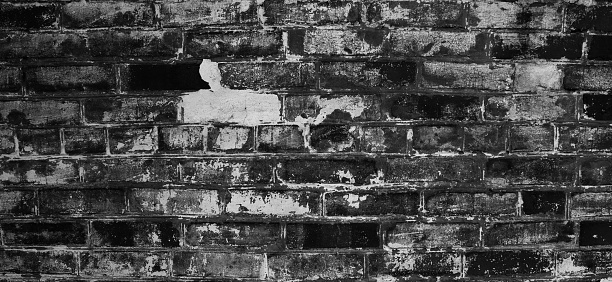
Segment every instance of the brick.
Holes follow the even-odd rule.
[[[313,149],[318,152],[353,152],[358,150],[359,146],[359,132],[355,126],[343,125],[326,125],[316,125],[310,127],[310,144]]]
[[[357,23],[361,21],[361,14],[362,4],[350,1],[326,2],[319,2],[301,1],[289,2],[281,0],[276,0],[272,1],[266,1],[263,3],[264,17],[264,23],[272,25],[276,24],[281,25],[285,24],[312,25],[338,24],[349,23]]]
[[[17,137],[19,141],[20,151],[20,155],[56,155],[60,153],[60,137],[59,130],[55,129],[21,129],[17,131]]]
[[[572,3],[567,5],[566,12],[566,23],[568,31],[585,31],[590,30],[607,32],[612,31],[610,16],[612,13],[612,7],[596,5],[590,6],[586,6]]]
[[[378,228],[378,224],[372,223],[353,223],[351,224],[288,224],[286,232],[287,248],[305,250],[323,248],[377,248],[379,245]]]
[[[328,56],[335,55],[382,55],[390,50],[389,31],[384,29],[376,29],[362,28],[360,29],[339,30],[331,29],[311,29],[289,32],[289,36],[288,40],[295,44],[289,45],[292,54],[322,55]]]
[[[80,122],[79,111],[79,104],[74,101],[64,101],[48,100],[44,101],[4,101],[0,103],[0,122],[15,125],[60,125],[77,124]]]
[[[373,153],[403,153],[407,152],[408,145],[407,143],[408,131],[407,127],[400,126],[388,127],[382,127],[366,127],[362,128],[361,151]]]
[[[423,70],[423,79],[422,86],[428,88],[464,88],[486,90],[508,90],[512,87],[514,70],[513,65],[503,64],[471,64],[443,62],[425,62]]]
[[[471,32],[419,31],[393,30],[390,36],[389,50],[390,54],[397,56],[422,56],[426,57],[435,56],[439,56],[482,57],[486,56],[486,50],[489,39],[486,33]]]
[[[557,3],[533,2],[504,2],[482,1],[477,1],[471,5],[467,21],[470,26],[477,28],[506,28],[529,29],[534,29],[555,30],[560,31],[563,20],[563,10],[561,5]]]
[[[394,250],[393,252],[388,252],[384,254],[375,254],[369,255],[369,271],[371,275],[384,277],[387,275],[394,277],[406,277],[414,275],[425,276],[459,276],[461,273],[461,258],[460,254],[454,253],[437,252],[419,253],[415,253],[408,251],[398,251]]]
[[[487,227],[485,231],[484,242],[485,246],[502,246],[525,245],[572,245],[574,240],[574,224],[571,222],[534,222],[532,223],[507,223],[493,224]]]
[[[82,127],[78,128],[65,128],[63,132],[65,144],[65,152],[69,155],[96,154],[104,154],[106,151],[106,134],[104,128]]]
[[[503,251],[471,252],[465,254],[465,273],[469,276],[484,276],[488,277],[495,276],[515,276],[538,275],[545,276],[550,275],[554,268],[554,258],[553,253],[547,250],[520,250],[516,251]]]
[[[506,151],[506,146],[508,135],[508,129],[505,125],[473,125],[464,127],[464,152],[480,152],[497,154]]]
[[[535,151],[549,151],[553,150],[554,136],[554,128],[550,125],[545,125],[541,126],[511,126],[509,142],[511,151],[526,151],[530,152]]]
[[[254,129],[250,127],[226,126],[224,127],[212,127],[208,128],[208,150],[216,152],[225,152],[229,153],[238,152],[248,152],[253,151],[254,143]]]
[[[186,189],[129,189],[127,196],[129,203],[129,210],[133,213],[153,215],[158,214],[170,214],[168,215],[181,214],[216,215],[220,214],[219,199],[218,192],[214,190]]]
[[[382,119],[380,111],[380,101],[377,96],[371,95],[309,95],[307,96],[286,96],[284,106],[285,112],[284,117],[287,121],[296,122],[302,121],[305,119],[311,120],[315,123],[343,123],[353,121],[373,121]]]
[[[416,215],[419,202],[419,198],[417,193],[386,193],[382,194],[364,193],[343,193],[329,193],[325,195],[325,211],[327,216],[361,216],[384,215],[396,214],[399,215]]]
[[[86,276],[140,277],[165,277],[169,276],[170,270],[170,258],[168,254],[164,253],[136,252],[109,252],[92,251],[80,253],[80,257],[81,267],[80,274]]]
[[[200,65],[196,64],[175,64],[171,65],[153,64],[141,65],[128,65],[121,69],[121,77],[122,81],[121,85],[121,89],[128,92],[143,91],[161,91],[163,92],[173,90],[190,90],[209,89],[209,84],[201,79],[199,72]]]
[[[468,158],[440,158],[435,157],[431,158],[414,158],[404,159],[400,158],[394,159],[390,159],[388,165],[388,170],[385,174],[386,182],[394,183],[420,181],[455,181],[470,182],[479,181],[482,176],[483,164],[481,160]]]
[[[383,113],[391,120],[438,120],[461,121],[474,121],[479,119],[481,103],[479,98],[474,96],[458,95],[391,95],[385,97],[383,104]]]
[[[377,2],[368,3],[366,9],[366,19],[369,24],[387,24],[391,26],[404,27],[443,27],[452,28],[465,26],[465,16],[468,6],[461,3],[448,1],[432,2],[393,1],[392,1],[375,1]]]
[[[602,60],[607,61],[612,60],[612,56],[606,52],[607,48],[612,42],[612,36],[601,36],[595,35],[591,37],[590,42],[588,49],[588,60]]]
[[[612,193],[601,192],[599,193],[576,193],[572,195],[571,205],[570,209],[570,213],[572,217],[582,217],[603,216],[607,216],[612,215],[612,210],[610,208],[612,201]]]
[[[494,120],[526,121],[533,120],[576,120],[576,112],[575,107],[576,101],[574,97],[570,96],[544,95],[536,95],[523,96],[517,95],[515,96],[492,96],[485,99],[485,111],[484,115],[485,119]]]
[[[576,127],[578,126],[561,126],[559,129],[559,150],[564,151],[609,151],[612,147],[612,129],[605,126],[594,126],[590,127],[584,126]]]
[[[339,279],[362,278],[364,274],[364,262],[363,255],[353,254],[270,254],[268,257],[268,277],[271,279],[281,280],[302,279],[306,280],[323,279]]]
[[[572,183],[575,174],[574,170],[575,166],[573,158],[494,158],[488,160],[485,173],[485,181],[492,185],[498,185],[502,186],[507,185],[544,184],[568,184]]]
[[[20,184],[47,185],[66,184],[76,182],[79,178],[77,163],[71,160],[3,160],[1,166],[0,181],[6,184]]]
[[[162,183],[179,180],[177,169],[178,161],[165,159],[118,158],[108,158],[106,159],[90,159],[81,162],[83,182],[90,183],[121,182],[132,182],[136,183],[151,182]]]
[[[178,110],[177,106],[180,98],[168,97],[142,97],[140,98],[106,99],[89,99],[84,102],[84,115],[87,121],[93,123],[139,122],[176,122],[178,117]]]
[[[92,28],[101,27],[130,26],[153,26],[154,14],[153,6],[147,3],[119,2],[71,2],[64,4],[61,8],[62,26],[68,28]]]
[[[27,223],[5,223],[1,225],[3,233],[3,242],[7,245],[40,245],[44,246],[57,245],[64,245],[73,246],[84,245],[87,241],[87,225],[83,222],[57,222],[53,223],[47,222],[31,222]]]
[[[178,126],[176,127],[160,127],[158,135],[159,142],[159,146],[158,148],[160,152],[169,153],[178,153],[189,154],[203,152],[205,149],[205,135],[208,128],[203,126]]]
[[[77,190],[45,190],[39,191],[39,213],[48,215],[71,214],[69,215],[90,214],[121,214],[125,212],[127,208],[126,204],[124,191],[120,189],[99,189]]]
[[[188,160],[182,163],[182,181],[190,183],[228,184],[241,184],[270,183],[273,178],[272,171],[274,164],[270,161],[262,159],[208,159],[206,160]]]
[[[494,33],[491,51],[491,57],[498,59],[560,59],[579,60],[582,56],[582,48],[585,36],[581,34],[538,33]]]
[[[0,253],[0,271],[5,273],[8,272],[19,273],[22,275],[28,275],[25,273],[36,273],[36,275],[45,274],[76,274],[78,267],[76,261],[75,256],[72,252],[61,250],[42,251],[32,250],[2,250]]]
[[[564,192],[559,191],[526,191],[522,192],[523,212],[525,215],[544,216],[563,216],[565,212],[566,201]]]
[[[50,3],[3,3],[0,6],[0,27],[5,28],[45,29],[56,29],[58,26],[59,18],[57,5]]]
[[[418,126],[413,128],[412,144],[412,148],[419,153],[453,152],[459,152],[463,151],[463,128],[456,126]]]
[[[612,163],[609,159],[603,158],[587,158],[582,161],[580,168],[580,183],[583,185],[605,185],[612,184],[612,178],[609,172],[611,168]]]
[[[276,126],[259,126],[257,129],[257,151],[262,152],[303,152],[306,150],[303,130],[299,126],[283,125]]]
[[[9,32],[0,32],[0,58],[5,59],[32,58],[59,58],[82,57],[87,57],[89,53],[86,44],[86,37],[84,34],[68,33],[31,33]]]
[[[395,90],[411,88],[414,84],[416,80],[416,63],[412,62],[403,61],[401,62],[326,62],[321,64],[320,69],[320,87],[326,89],[384,89]]]
[[[177,275],[184,276],[211,277],[246,278],[257,278],[261,277],[260,271],[264,264],[264,258],[262,254],[226,253],[178,252],[173,256],[173,273]]]
[[[156,128],[143,127],[141,128],[109,128],[109,140],[110,150],[112,154],[141,153],[152,153],[157,149],[158,139]]]
[[[517,64],[516,67],[514,86],[515,90],[519,92],[536,92],[544,90],[558,90],[562,88],[562,70],[557,65],[551,64]]]
[[[234,57],[271,56],[280,54],[282,45],[282,33],[274,31],[230,31],[226,32],[188,33],[185,36],[185,53],[187,57],[198,58]]]
[[[610,245],[612,242],[612,236],[610,235],[612,230],[612,223],[605,221],[581,221],[580,224],[580,233],[578,237],[578,242],[580,246],[589,246]]]
[[[318,215],[320,210],[320,201],[318,193],[302,191],[268,191],[246,190],[231,190],[226,207],[226,212],[230,214],[264,215],[279,216],[302,215]]]
[[[191,223],[186,226],[185,240],[187,245],[192,246],[199,246],[217,248],[238,248],[275,250],[279,250],[283,247],[280,241],[280,233],[281,229],[279,224],[245,223],[226,223],[222,224],[214,223]]]
[[[608,90],[612,89],[612,83],[610,82],[612,77],[612,67],[599,65],[584,66],[576,65],[569,65],[564,68],[565,77],[564,75],[563,85],[566,90]]]
[[[282,167],[278,172],[279,178],[288,183],[346,183],[358,185],[369,184],[376,181],[378,174],[375,160],[370,159],[340,160],[326,159],[328,160],[319,159],[297,160],[288,160],[284,162]]]
[[[604,250],[600,251],[592,250],[587,251],[576,251],[562,252],[558,254],[557,263],[558,267],[557,268],[560,275],[572,276],[577,275],[609,275],[612,271],[610,264],[612,261],[612,252]]]
[[[34,215],[36,207],[36,203],[35,192],[31,190],[0,190],[0,214],[9,215]]]
[[[117,221],[93,221],[91,227],[91,244],[94,246],[127,246],[150,247],[175,247],[179,246],[179,230],[178,223],[168,222],[149,222],[139,221],[135,222]]]
[[[244,1],[236,2],[232,1],[204,2],[191,0],[189,1],[169,1],[162,3],[160,11],[160,23],[164,26],[170,27],[179,26],[197,26],[214,25],[237,24],[245,24],[250,25],[258,23],[257,10],[256,2]]]
[[[64,95],[73,92],[103,92],[112,93],[115,88],[115,76],[112,67],[108,65],[95,65],[91,66],[54,66],[34,67],[26,68],[25,74],[27,82],[26,85],[29,94],[37,95],[52,94]]]
[[[219,63],[219,68],[221,75],[221,83],[226,86],[232,89],[253,89],[255,90],[269,88],[293,88],[314,87],[316,83],[316,77],[314,64],[309,63],[285,62],[237,63]]]
[[[583,97],[583,105],[584,111],[581,117],[582,119],[591,120],[602,120],[606,121],[608,120],[612,120],[612,111],[609,110],[609,107],[612,106],[612,98],[606,95],[584,94]]]
[[[15,147],[15,132],[16,131],[11,128],[1,128],[0,126],[0,154],[13,154],[16,152]]]
[[[448,247],[472,247],[479,246],[480,242],[480,227],[476,224],[448,224],[450,223],[438,224],[410,223],[399,223],[391,226],[385,230],[385,245],[391,248]]]
[[[20,92],[22,79],[21,69],[17,67],[1,66],[0,69],[0,93],[7,94],[17,94]]]
[[[88,46],[92,57],[144,57],[167,58],[177,57],[181,43],[181,34],[174,30],[156,31],[134,30],[112,30],[104,31],[90,31],[88,34]]]
[[[511,216],[516,215],[516,208],[518,197],[516,193],[436,193],[425,196],[425,200],[424,209],[427,214],[442,216],[451,216],[455,215],[466,216],[478,215],[493,216]]]

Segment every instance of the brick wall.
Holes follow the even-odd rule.
[[[204,278],[211,280],[472,281],[603,281],[612,274],[612,98],[612,4],[608,1],[376,1],[230,0],[49,1],[5,0],[0,3],[0,272],[5,280],[189,280]]]

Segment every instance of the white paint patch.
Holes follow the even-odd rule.
[[[358,96],[343,96],[338,98],[328,99],[320,99],[319,104],[321,106],[321,110],[317,116],[313,121],[314,124],[319,124],[324,121],[327,117],[329,115],[336,110],[340,110],[346,112],[350,114],[352,118],[359,117],[363,112],[366,107],[365,103],[363,98]]]
[[[184,122],[189,123],[206,123],[211,122],[234,123],[245,125],[255,125],[263,123],[274,123],[280,121],[281,106],[279,98],[273,94],[265,94],[250,90],[236,90],[227,88],[221,84],[221,74],[217,63],[205,59],[200,66],[199,72],[202,79],[210,84],[211,89],[185,93],[179,106],[182,110]]]
[[[567,257],[562,260],[558,265],[558,272],[564,275],[571,274],[576,274],[583,273],[588,270],[586,267],[580,266],[576,266],[573,261],[572,257]]]
[[[262,194],[255,191],[244,191],[239,193],[233,193],[231,202],[227,206],[227,212],[232,213],[260,214],[275,215],[292,215],[309,214],[312,208],[307,205],[300,204],[297,198],[287,194],[273,193]]]
[[[368,195],[361,195],[349,194],[342,197],[347,201],[347,202],[350,207],[358,209],[360,207],[360,203],[368,198]]]

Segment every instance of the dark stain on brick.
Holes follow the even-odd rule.
[[[210,89],[209,84],[201,79],[199,72],[199,64],[178,64],[174,65],[129,65],[124,82],[124,90],[189,90]]]
[[[583,221],[580,223],[579,246],[591,246],[608,245],[612,245],[612,222],[604,221]]]
[[[291,249],[308,249],[331,248],[375,248],[379,246],[378,228],[378,224],[372,223],[355,223],[351,224],[315,224],[287,225],[287,247]]]
[[[381,74],[384,79],[393,82],[400,84],[409,83],[414,83],[416,78],[416,64],[411,62],[394,62],[396,63],[378,64],[372,65],[372,63],[366,64],[366,68],[372,68],[379,67],[380,69],[379,73]]]
[[[358,2],[353,2],[350,4],[350,8],[347,17],[347,21],[351,23],[357,23],[361,21],[361,16],[362,4]]]
[[[87,229],[86,224],[74,222],[60,222],[56,223],[36,222],[34,223],[10,223],[2,224],[5,244],[12,245],[81,245],[86,243],[87,233]]]
[[[293,29],[288,31],[288,44],[289,50],[291,53],[300,55],[304,54],[304,40],[306,32],[306,30],[304,29]]]
[[[369,4],[366,11],[366,18],[368,22],[374,22],[382,20],[382,8],[380,4],[381,3],[375,2]]]
[[[29,119],[28,119],[26,114],[20,111],[14,109],[9,112],[9,113],[6,118],[6,119],[9,124],[16,125],[29,125],[30,123]]]
[[[527,215],[547,215],[560,216],[564,214],[565,210],[565,193],[558,191],[528,191],[522,192],[523,206],[523,212]]]
[[[591,40],[588,51],[588,60],[605,60],[607,61],[612,60],[612,54],[610,51],[610,46],[612,46],[612,36],[594,35]]]
[[[387,30],[379,29],[367,28],[363,28],[358,30],[357,31],[357,37],[373,47],[376,46],[381,46],[383,43],[388,32]]]
[[[534,53],[538,58],[549,59],[558,59],[565,58],[575,60],[581,58],[582,54],[582,48],[584,37],[582,34],[573,34],[565,36],[549,36],[546,38],[546,42],[544,46],[537,47],[534,51]]]
[[[516,14],[516,20],[517,24],[522,25],[527,24],[532,21],[533,15],[530,11],[526,10],[525,10]]]
[[[42,29],[40,28],[52,28],[57,25],[58,19],[58,6],[51,4],[17,5],[7,2],[0,4],[0,27],[13,28]]]
[[[350,126],[342,125],[319,125],[311,127],[311,145],[318,151],[324,152],[328,151],[345,152],[355,151],[358,144],[358,139],[350,131]]]
[[[586,117],[591,118],[595,120],[612,120],[612,100],[611,96],[607,95],[585,94],[583,96],[584,114]]]

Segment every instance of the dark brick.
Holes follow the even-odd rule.
[[[404,89],[412,87],[416,80],[416,63],[403,61],[405,62],[332,62],[321,63],[320,71],[320,87],[332,89]]]
[[[80,108],[78,103],[74,101],[67,101],[48,100],[44,101],[6,101],[0,102],[0,122],[15,125],[57,125],[76,124],[80,123]]]
[[[43,274],[76,274],[78,268],[76,260],[76,255],[71,252],[62,250],[43,251],[35,250],[0,250],[0,272],[18,273],[24,276],[31,276]]]
[[[361,3],[343,0],[332,2],[317,2],[316,4],[301,1],[288,3],[276,0],[277,1],[265,1],[263,4],[265,23],[270,25],[279,24],[317,25],[334,24],[357,23],[361,21]]]
[[[545,125],[541,126],[511,126],[509,142],[511,151],[552,151],[554,143],[554,128],[550,125]]]
[[[380,99],[374,95],[309,95],[307,96],[286,96],[284,105],[285,113],[284,118],[288,121],[302,122],[306,119],[311,120],[315,123],[345,123],[353,121],[374,121],[383,119],[380,107]]]
[[[288,62],[268,62],[240,63],[237,62],[233,63],[220,63],[219,68],[221,75],[221,83],[226,86],[233,89],[251,89],[280,88],[293,88],[314,87],[316,84],[316,76],[314,64],[310,63]]]
[[[287,247],[290,249],[300,249],[337,248],[379,248],[378,224],[372,223],[353,223],[351,224],[287,224]]]
[[[89,51],[86,45],[86,37],[84,34],[68,33],[32,33],[10,32],[0,32],[0,59],[7,59],[32,58],[63,58],[88,57]]]
[[[512,84],[513,80],[514,69],[513,65],[505,64],[472,64],[448,62],[425,62],[423,69],[423,77],[422,86],[428,88],[462,88],[486,90],[509,90]]]
[[[198,58],[235,57],[268,56],[280,54],[282,45],[282,34],[279,32],[245,31],[231,31],[227,32],[191,33],[187,33],[185,37],[185,52],[188,57]]]
[[[582,161],[580,168],[580,183],[583,185],[605,185],[612,184],[612,174],[609,172],[612,172],[612,160],[604,158],[597,159],[595,158],[587,158]]]
[[[0,27],[5,28],[15,28],[38,29],[57,29],[59,18],[57,5],[50,3],[5,3],[0,4]]]
[[[456,126],[418,126],[413,128],[412,144],[412,148],[419,153],[431,153],[448,151],[453,152],[459,152],[463,151],[463,128]]]
[[[461,273],[461,255],[456,253],[437,252],[421,253],[414,253],[410,251],[403,251],[394,250],[383,254],[375,254],[369,255],[369,271],[371,275],[379,275],[383,277],[387,275],[394,277],[413,277],[417,275],[426,277],[431,276],[459,276]]]
[[[491,51],[491,56],[498,59],[564,59],[576,60],[580,59],[582,55],[582,46],[585,38],[583,34],[561,34],[523,33],[499,33],[494,36],[493,45]]]
[[[486,166],[485,179],[489,184],[502,186],[506,185],[525,184],[567,184],[572,183],[575,173],[575,160],[572,158],[531,158],[497,158],[489,159]]]
[[[580,224],[580,233],[578,237],[580,246],[589,246],[608,245],[612,244],[612,223],[605,221],[581,221]]]
[[[604,192],[592,193],[581,193],[573,194],[572,196],[570,213],[572,217],[580,217],[603,216],[608,216],[612,215],[612,193]]]
[[[182,168],[182,177],[181,181],[192,183],[227,184],[241,184],[270,183],[274,177],[272,171],[274,164],[271,160],[260,159],[205,159],[203,160],[186,160],[181,162]]]
[[[306,215],[319,215],[321,203],[319,193],[304,191],[274,191],[242,190],[231,190],[226,200],[226,206],[225,211],[230,214],[249,215],[287,216]]]
[[[0,167],[2,177],[0,179],[4,184],[26,184],[49,185],[75,183],[79,178],[79,174],[76,161],[72,160],[2,160]]]
[[[475,125],[464,127],[464,152],[481,152],[497,154],[506,151],[506,145],[508,134],[508,128],[504,125],[499,125]]]
[[[399,223],[391,226],[385,230],[385,244],[389,247],[393,248],[444,247],[472,247],[479,246],[480,242],[480,227],[476,224],[452,224],[448,223],[438,224],[410,223]]]
[[[179,247],[179,228],[177,223],[167,222],[137,222],[115,221],[104,222],[100,221],[96,221],[92,223],[91,240],[92,246],[135,246],[142,247],[146,246],[155,247]]]
[[[356,254],[281,254],[268,254],[268,274],[270,279],[281,280],[308,280],[325,279],[329,280],[336,279],[341,279],[362,278],[364,274],[364,255]]]
[[[59,222],[55,223],[37,222],[29,223],[6,223],[1,225],[3,233],[3,238],[4,244],[11,245],[40,245],[44,246],[51,245],[85,245],[87,238],[87,227],[86,223],[78,222]]]
[[[516,193],[438,193],[425,196],[425,204],[424,209],[427,214],[446,216],[458,215],[465,216],[481,215],[492,216],[512,216],[516,215],[516,206],[518,198]]]
[[[109,138],[110,152],[114,154],[147,153],[153,153],[157,148],[158,143],[157,136],[157,132],[155,128],[144,127],[140,128],[109,128]]]
[[[111,66],[105,65],[96,65],[92,66],[54,66],[34,67],[26,68],[25,75],[27,81],[26,85],[29,94],[34,94],[47,95],[50,93],[61,95],[72,92],[112,92],[115,88],[115,75]]]
[[[550,275],[554,268],[554,260],[552,252],[545,250],[541,251],[525,250],[517,251],[503,251],[471,252],[465,254],[465,271],[468,276],[514,276],[537,275],[545,276]]]
[[[369,24],[387,24],[391,26],[402,27],[440,27],[453,28],[465,26],[465,15],[468,10],[468,6],[461,3],[448,1],[432,2],[393,1],[392,1],[379,1],[368,3],[366,9],[366,19]]]
[[[607,95],[583,94],[583,104],[584,112],[582,118],[590,120],[602,120],[606,121],[608,120],[612,120],[612,110],[610,110],[612,106],[612,98]]]
[[[219,205],[219,193],[215,190],[193,189],[146,189],[132,189],[128,190],[127,198],[128,198],[130,212],[140,214],[148,215],[167,214],[171,215],[182,214],[209,215],[218,215],[221,211]]]
[[[72,2],[64,4],[61,11],[62,17],[62,26],[69,28],[89,28],[104,27],[127,26],[153,26],[154,12],[153,5],[146,3],[139,3],[122,1],[120,2]]]
[[[612,128],[605,126],[593,126],[589,127],[585,126],[559,126],[559,150],[567,152],[582,151],[608,151],[612,150]]]
[[[208,128],[208,133],[207,137],[208,141],[208,150],[211,151],[232,153],[233,152],[246,152],[253,151],[254,143],[254,135],[252,127],[226,126],[224,127],[212,127]]]
[[[0,66],[0,93],[7,94],[18,94],[21,90],[22,74],[20,68],[16,67],[4,66]]]
[[[505,120],[515,121],[546,120],[576,120],[575,107],[576,101],[575,97],[570,96],[536,95],[529,95],[527,96],[494,96],[485,98],[485,111],[484,115],[485,119],[502,121]]]
[[[376,153],[406,153],[408,146],[407,134],[408,130],[407,127],[400,126],[390,127],[379,127],[366,127],[362,128],[361,151]]]
[[[522,245],[572,245],[574,238],[574,224],[571,222],[538,222],[534,223],[504,223],[489,225],[485,231],[484,242],[485,246],[495,246],[499,245],[503,246]]]
[[[331,216],[362,216],[395,214],[400,215],[416,215],[419,203],[419,197],[417,193],[356,193],[341,192],[337,193],[327,193],[325,196],[325,207],[326,215]]]
[[[607,32],[612,31],[612,20],[609,19],[612,14],[612,8],[607,6],[594,5],[592,6],[587,6],[576,4],[568,4],[566,10],[566,23],[569,31],[584,31],[591,30]]]
[[[124,191],[120,189],[99,189],[77,190],[39,190],[39,214],[51,215],[68,214],[72,215],[85,214],[120,214],[125,212],[127,208],[126,204]]]
[[[256,278],[260,277],[260,272],[264,264],[264,257],[262,254],[242,253],[214,253],[192,252],[176,252],[173,258],[173,272],[175,275],[186,276],[209,277],[247,278]]]
[[[357,128],[355,126],[343,125],[316,125],[310,127],[310,144],[312,148],[318,152],[350,152],[357,151],[359,146],[359,140]]]
[[[0,126],[0,154],[14,154],[15,152],[15,130],[11,128],[1,128]]]
[[[167,182],[179,180],[177,169],[178,161],[166,159],[119,158],[108,158],[106,159],[91,159],[82,161],[81,164],[83,175],[82,181],[89,183],[122,182],[134,182],[138,183],[145,182]]]
[[[191,0],[188,1],[174,2],[163,2],[160,8],[160,22],[164,27],[185,26],[199,26],[212,25],[239,24],[252,25],[258,23],[257,6],[255,2],[246,2],[243,4],[238,4],[233,1],[225,0],[217,2],[206,2]]]
[[[173,31],[152,31],[136,30],[132,31],[126,30],[122,31],[118,30],[110,30],[106,31],[90,31],[88,34],[88,47],[92,57],[152,57],[169,58],[176,57],[180,47],[181,41],[180,33]]]
[[[277,126],[259,126],[257,130],[257,143],[258,145],[257,150],[260,152],[304,152],[306,149],[304,140],[303,131],[299,126],[283,125]]]
[[[451,181],[472,182],[481,180],[482,176],[483,164],[482,160],[469,158],[443,158],[433,157],[431,158],[398,158],[389,160],[387,172],[385,172],[385,177],[387,181],[392,183],[422,181]]]
[[[528,191],[524,192],[521,192],[523,204],[523,212],[525,215],[544,216],[563,216],[565,212],[566,201],[565,198],[565,193],[558,191]]]
[[[106,152],[106,134],[103,128],[82,127],[80,128],[65,128],[63,132],[65,143],[65,152],[70,155],[89,154],[102,154]]]
[[[59,130],[55,129],[21,129],[17,131],[17,137],[19,141],[20,155],[56,155],[60,153],[60,137]]]
[[[36,202],[35,193],[33,190],[4,190],[0,191],[0,214],[21,215],[31,215],[35,213],[36,206]]]
[[[160,127],[158,136],[159,142],[159,146],[158,144],[159,151],[166,153],[195,153],[204,151],[206,142],[204,137],[208,128],[203,126],[179,126],[175,127]]]
[[[124,91],[158,91],[181,90],[189,90],[210,89],[208,83],[202,80],[199,73],[199,64],[176,64],[174,65],[129,65],[122,70],[122,82],[121,89]]]
[[[289,160],[285,161],[281,169],[278,173],[281,179],[290,183],[348,183],[358,185],[369,184],[376,181],[377,175],[377,170],[376,161],[369,159],[343,160],[334,160],[330,159],[326,160],[315,159],[311,160]]]
[[[469,96],[439,95],[395,95],[391,96],[387,96],[383,104],[384,112],[391,120],[413,120],[417,119],[424,120],[440,120],[473,121],[478,120],[480,115],[480,102],[478,97]]]
[[[185,240],[187,245],[194,246],[203,246],[215,248],[226,248],[230,247],[252,249],[279,250],[282,246],[280,239],[280,228],[279,224],[243,223],[226,223],[222,224],[216,223],[191,223],[186,227]]]
[[[142,97],[140,98],[104,99],[89,99],[84,102],[84,113],[85,117],[88,122],[97,123],[132,122],[176,122],[178,114],[177,105],[180,99],[172,97]]]
[[[123,277],[165,277],[169,276],[170,270],[170,256],[165,253],[139,252],[109,252],[92,251],[80,253],[80,259],[81,267],[80,274],[86,276],[100,276]]]
[[[588,60],[603,60],[607,61],[612,60],[612,55],[608,52],[610,44],[612,44],[612,36],[593,35],[590,40],[588,50]],[[610,15],[612,16],[612,12]],[[611,23],[612,25],[612,20]]]
[[[612,89],[612,67],[608,66],[598,65],[585,66],[577,65],[569,65],[564,68],[565,77],[564,75],[563,85],[566,90],[608,90]]]

